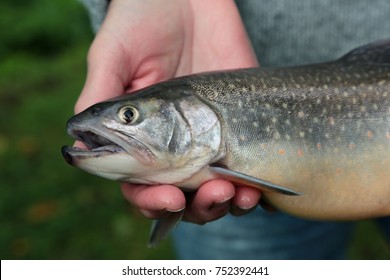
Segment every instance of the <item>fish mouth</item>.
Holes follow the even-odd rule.
[[[92,158],[98,158],[114,154],[129,154],[141,162],[146,163],[151,161],[154,157],[154,155],[148,147],[138,140],[128,135],[123,134],[119,132],[104,132],[91,129],[68,128],[68,134],[74,139],[83,143],[85,147],[73,146],[62,146],[62,154],[67,163],[75,166],[80,160]]]

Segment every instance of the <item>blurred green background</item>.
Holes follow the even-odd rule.
[[[73,143],[64,130],[66,121],[73,113],[73,106],[82,88],[86,72],[86,54],[93,37],[86,12],[80,3],[75,0],[2,0],[0,4],[0,259],[171,259],[175,257],[169,239],[157,249],[146,248],[150,222],[139,214],[124,200],[117,183],[104,180],[71,167],[63,161],[60,150],[62,145]],[[350,246],[349,259],[390,259],[390,249],[382,235],[371,221],[359,222]]]

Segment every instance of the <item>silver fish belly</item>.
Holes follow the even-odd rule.
[[[390,41],[371,44],[358,48],[336,61],[313,65],[275,69],[247,69],[207,73],[178,78],[151,86],[132,94],[98,104],[73,117],[68,123],[68,132],[74,138],[84,142],[89,149],[63,147],[63,155],[68,162],[91,173],[110,179],[141,184],[174,184],[185,189],[196,189],[201,184],[214,178],[225,178],[233,182],[258,188],[264,190],[264,198],[278,209],[297,216],[315,219],[348,220],[390,215]],[[152,234],[152,239],[159,239],[181,218],[181,214],[175,214],[163,228],[163,234]]]

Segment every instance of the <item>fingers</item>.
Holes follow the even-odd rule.
[[[231,182],[220,179],[216,179],[203,184],[196,192],[187,194],[187,202],[185,195],[181,190],[174,186],[166,185],[153,186],[122,184],[122,191],[126,199],[141,211],[142,214],[149,218],[161,218],[169,212],[177,212],[183,210],[186,206],[186,209],[183,220],[194,223],[203,224],[221,218],[230,212],[234,215],[238,216],[246,214],[256,208],[261,197],[261,192],[255,189],[246,187],[235,187]]]
[[[192,198],[187,208],[184,216],[184,220],[195,223],[202,224],[210,221],[215,220],[224,216],[229,212],[231,200],[235,194],[235,188],[232,183],[221,179],[217,179],[208,182],[201,186]]]
[[[125,86],[124,77],[126,74],[128,77],[127,69],[124,68],[122,55],[120,51],[112,52],[106,50],[114,49],[117,50],[118,48],[112,38],[106,38],[104,31],[95,38],[95,39],[89,51],[87,60],[88,62],[88,70],[85,84],[80,96],[75,106],[75,114],[98,102],[123,94]]]
[[[155,219],[164,216],[168,212],[178,212],[184,209],[186,204],[186,200],[184,194],[181,190],[176,187],[168,185],[149,186],[145,185],[140,185],[122,184],[121,188],[122,192],[126,199],[141,211],[146,217]]]
[[[254,188],[246,187],[237,187],[236,190],[236,194],[232,201],[231,213],[236,216],[240,216],[248,213],[254,210],[258,205],[261,198],[261,192],[258,190]]]

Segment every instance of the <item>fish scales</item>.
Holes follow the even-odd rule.
[[[303,198],[288,198],[294,208],[286,211],[309,217],[320,215],[343,218],[339,211],[346,208],[341,195],[343,187],[351,202],[359,198],[364,204],[364,196],[371,197],[364,192],[370,191],[370,185],[381,184],[383,189],[384,201],[389,201],[389,184],[381,181],[390,182],[388,172],[390,168],[389,158],[390,144],[390,100],[388,95],[390,87],[390,66],[365,65],[329,63],[309,67],[297,67],[285,69],[265,70],[254,69],[216,74],[209,83],[202,77],[188,81],[191,86],[207,103],[216,108],[224,121],[225,137],[229,139],[227,156],[222,163],[227,166],[234,166],[235,170],[307,193],[308,188],[314,189],[313,194],[317,199],[310,197],[310,205],[317,201],[325,207],[317,212],[303,205]],[[332,185],[338,189],[340,205],[335,208],[335,202],[327,202],[321,194],[332,190]],[[366,209],[361,205],[357,207],[351,207],[346,215],[360,216]],[[326,203],[332,205],[333,212],[326,208]],[[286,199],[276,197],[277,204]],[[234,88],[228,85],[233,79],[235,84]],[[383,202],[379,199],[366,204]],[[361,187],[352,190],[354,184]],[[376,162],[376,166],[370,165],[372,161]],[[274,199],[270,193],[272,203]]]
[[[70,163],[88,172],[110,179],[139,184],[174,184],[186,190],[196,190],[202,183],[215,178],[225,178],[237,184],[252,186],[264,190],[263,197],[278,209],[297,216],[313,219],[349,220],[390,215],[390,40],[359,47],[337,61],[312,65],[285,68],[269,69],[258,68],[206,73],[177,78],[142,89],[134,93],[100,103],[71,118],[68,122],[68,133],[76,139],[84,142],[88,149],[64,147],[62,151],[65,159]],[[155,245],[180,219],[184,211],[168,216],[152,230],[151,243]]]

